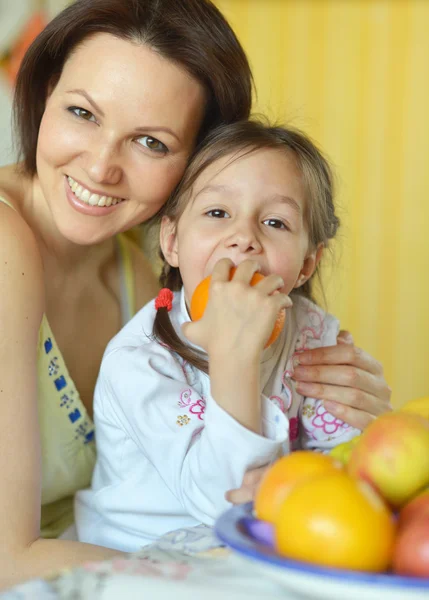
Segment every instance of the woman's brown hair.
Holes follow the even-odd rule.
[[[305,218],[309,239],[310,249],[316,249],[321,244],[326,247],[330,239],[335,237],[339,224],[339,220],[335,213],[333,197],[333,176],[328,162],[316,145],[303,133],[295,129],[269,125],[257,120],[250,120],[219,127],[208,135],[196,150],[181,181],[163,208],[158,218],[165,216],[177,223],[191,196],[194,184],[204,170],[219,159],[231,155],[231,161],[244,155],[263,149],[271,149],[285,152],[294,159],[301,173],[306,192]],[[154,334],[157,339],[202,371],[208,372],[207,361],[180,340],[171,323],[166,308],[160,308],[157,312],[154,325]],[[160,280],[162,286],[174,291],[181,290],[182,281],[179,269],[169,266],[160,250],[160,255],[163,265]],[[313,301],[311,279],[294,292]],[[319,273],[319,265],[315,272]]]
[[[49,88],[57,83],[65,63],[73,50],[86,38],[97,33],[108,33],[119,38],[146,45],[164,57],[182,66],[205,87],[207,94],[205,117],[200,131],[199,140],[211,129],[222,123],[231,123],[249,116],[252,98],[252,76],[245,53],[230,26],[220,12],[210,0],[77,0],[53,19],[32,43],[23,60],[17,79],[14,101],[14,115],[18,138],[18,150],[26,173],[33,176],[36,172],[36,152],[39,129]]]

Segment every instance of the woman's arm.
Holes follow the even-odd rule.
[[[38,422],[37,397],[37,362],[36,351],[38,340],[38,332],[44,308],[44,285],[43,268],[34,235],[18,214],[4,205],[0,205],[0,331],[0,422],[1,426],[0,445],[0,471],[2,475],[2,484],[0,488],[1,541],[0,548],[0,589],[22,580],[80,562],[110,556],[109,552],[96,548],[90,548],[67,542],[40,540],[41,478],[41,453]]]

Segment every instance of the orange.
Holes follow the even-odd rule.
[[[194,292],[191,300],[190,309],[190,314],[193,321],[201,319],[205,311],[209,295],[209,289],[211,281],[211,276],[208,276],[199,283]],[[285,310],[281,310],[278,315],[272,332],[265,346],[265,349],[276,340],[283,328],[285,320]],[[255,273],[252,278],[250,283],[253,286],[263,279],[263,275],[259,273]],[[236,270],[236,267],[232,267],[230,273],[229,280],[232,279]]]
[[[254,505],[256,516],[260,519],[274,523],[279,509],[286,496],[295,485],[305,479],[341,468],[341,464],[331,456],[310,451],[300,450],[283,457],[276,461],[268,470],[265,474],[257,490]]]
[[[275,541],[278,551],[286,557],[325,566],[373,572],[380,572],[386,570],[392,561],[396,528],[394,517],[382,499],[366,482],[354,479],[344,472],[338,471],[324,474],[304,481],[291,490],[279,510],[275,524]]]

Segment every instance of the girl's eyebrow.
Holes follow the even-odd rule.
[[[199,191],[194,198],[194,202],[200,195],[207,193],[207,192],[222,193],[229,193],[233,192],[233,188],[231,186],[223,185],[210,184],[206,186],[205,186],[200,190]]]
[[[272,200],[289,205],[292,209],[300,215],[302,214],[302,209],[298,202],[291,197],[290,196],[286,196],[279,194],[275,194],[272,198]]]
[[[267,196],[267,201],[278,202],[290,206],[298,215],[302,215],[302,209],[298,202],[292,197],[280,194],[274,194],[271,196]],[[201,189],[194,198],[194,203],[199,196],[208,192],[221,193],[234,193],[234,186],[209,184]]]

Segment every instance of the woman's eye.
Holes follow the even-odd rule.
[[[89,111],[80,107],[74,106],[72,106],[68,108],[69,112],[82,119],[95,122],[96,120],[93,114]]]
[[[167,153],[168,149],[164,144],[155,138],[148,136],[143,136],[138,139],[138,143],[142,145],[152,151],[160,153]]]
[[[264,221],[263,223],[269,226],[270,227],[278,229],[288,229],[288,228],[281,220],[277,219],[272,219],[272,218]]]
[[[228,218],[229,215],[228,214],[225,210],[219,209],[213,209],[209,211],[206,214],[211,217],[220,219],[227,218]]]

